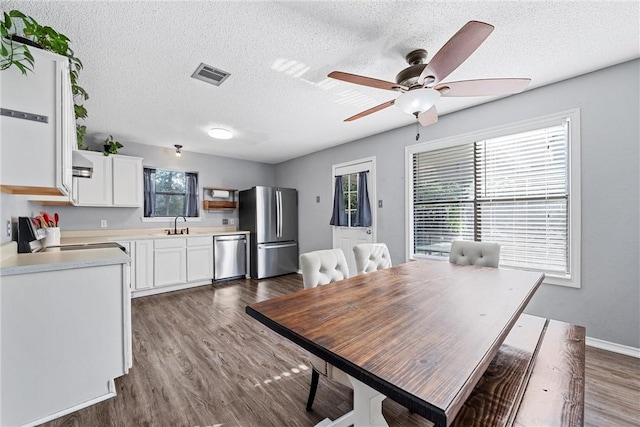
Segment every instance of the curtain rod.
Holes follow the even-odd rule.
[[[343,176],[348,175],[350,174],[347,174],[343,175],[335,175],[334,178],[336,178],[340,176]],[[360,171],[363,172],[367,172],[367,173],[371,171],[367,170],[365,171]],[[360,172],[355,172],[358,173]]]

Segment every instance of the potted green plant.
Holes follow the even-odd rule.
[[[104,151],[103,153],[106,157],[110,154],[117,154],[118,150],[124,146],[119,142],[114,140],[111,134],[109,137],[104,140]]]
[[[82,62],[76,57],[69,45],[70,40],[65,35],[60,33],[48,26],[42,26],[33,18],[17,10],[12,10],[8,12],[3,12],[3,19],[0,19],[0,71],[5,70],[13,66],[17,67],[24,75],[33,71],[34,59],[28,46],[44,49],[67,57],[69,61],[71,86],[74,100],[74,109],[76,120],[85,119],[87,115],[87,109],[79,102],[86,101],[89,97],[88,93],[78,85],[78,75],[83,66]],[[79,148],[83,146],[83,139],[87,127],[76,124],[76,130]],[[14,43],[19,42],[23,44]]]

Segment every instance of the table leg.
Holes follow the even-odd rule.
[[[333,421],[325,419],[314,427],[346,427],[352,425],[355,427],[389,427],[388,424],[382,414],[382,401],[387,397],[363,383],[348,375],[348,377],[353,386],[354,398],[354,409],[341,417]]]

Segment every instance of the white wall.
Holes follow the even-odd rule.
[[[174,170],[199,171],[199,194],[202,199],[202,187],[216,187],[246,189],[256,185],[274,185],[274,165],[241,160],[184,151],[181,158],[175,157],[175,150],[122,141],[125,146],[118,154],[144,157],[143,166],[152,166]],[[109,208],[64,206],[56,207],[42,206],[36,203],[24,201],[22,196],[16,196],[0,193],[2,223],[11,218],[15,219],[19,216],[35,216],[41,211],[58,212],[61,218],[60,225],[62,230],[83,230],[100,229],[100,219],[107,219],[108,229],[157,228],[173,227],[173,222],[142,222],[143,208]],[[237,218],[237,211],[201,211],[202,221],[190,224],[191,227],[206,226],[221,226],[223,218]],[[8,241],[3,228],[0,242]]]
[[[586,326],[588,337],[640,348],[640,218],[639,125],[640,109],[638,76],[640,72],[639,59],[440,117],[438,124],[420,130],[422,142],[484,129],[574,108],[581,108],[582,240],[581,289],[543,285],[527,308],[526,312]],[[378,208],[378,241],[387,243],[395,264],[405,260],[405,229],[407,215],[405,211],[404,147],[415,143],[415,126],[411,125],[312,154],[276,165],[275,176],[277,185],[297,188],[299,192],[300,234],[300,253],[331,247],[331,165],[368,156],[377,156],[377,198],[383,200],[384,208]],[[319,204],[314,200],[318,194],[322,198]]]

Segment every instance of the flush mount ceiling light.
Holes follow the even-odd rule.
[[[233,133],[230,131],[226,129],[220,128],[213,128],[208,131],[208,135],[213,138],[218,139],[230,139],[233,137]]]
[[[177,157],[181,157],[181,153],[182,145],[176,145],[178,144],[174,145],[176,149],[176,155]]]

